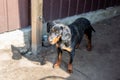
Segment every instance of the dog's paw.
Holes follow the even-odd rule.
[[[72,64],[68,64],[68,68],[67,72],[71,74],[72,72],[73,74],[73,71]]]
[[[56,64],[54,64],[53,68],[58,69],[56,68],[60,68],[60,65]]]
[[[92,50],[92,46],[87,46],[87,51],[91,51]]]
[[[87,48],[87,51],[91,51],[93,49],[91,48]]]
[[[72,75],[73,71],[68,69],[67,71],[70,75],[71,73]]]

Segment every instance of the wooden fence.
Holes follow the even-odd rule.
[[[45,20],[45,21],[54,20],[60,18],[62,18],[70,16],[76,15],[87,12],[92,11],[94,11],[100,9],[104,9],[111,6],[116,6],[120,5],[120,0],[43,0],[43,16]],[[0,10],[0,33],[7,31],[9,31],[25,27],[29,25],[30,25],[30,18],[31,20],[30,16],[31,12],[30,14],[30,4],[31,0],[0,0],[0,7],[1,5]]]
[[[70,16],[76,15],[87,12],[92,11],[94,11],[100,9],[104,9],[111,6],[115,6],[120,5],[120,0],[43,0],[43,12],[44,18],[46,21],[50,20],[59,19],[57,18],[62,18]]]
[[[0,0],[0,7],[1,5],[0,10],[0,33],[7,31],[9,31],[25,27],[29,25],[30,23],[30,6],[29,8],[30,4],[30,0]]]

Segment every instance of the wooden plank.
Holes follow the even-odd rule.
[[[98,9],[98,0],[93,0],[92,3],[91,7],[91,11],[94,11]]]
[[[31,10],[32,8],[31,13],[32,23],[31,21],[32,27],[32,51],[34,55],[37,55],[38,53],[39,46],[41,46],[42,40],[42,18],[40,21],[40,17],[42,17],[42,10],[43,6],[42,8],[43,2],[42,0],[31,0]]]
[[[31,25],[31,0],[28,0],[28,24]]]
[[[98,9],[104,9],[105,7],[104,8],[105,2],[105,0],[99,0],[99,4]]]
[[[11,0],[13,1],[7,0],[8,14],[8,23],[9,31],[12,30],[18,29],[24,27],[28,26],[29,24],[29,20],[28,13],[29,15],[28,9],[29,11],[28,6],[28,0]]]
[[[110,0],[110,6],[115,6],[116,4],[116,0]]]
[[[50,7],[51,9],[50,4],[51,0],[43,0],[43,14],[45,21],[51,20],[50,19],[50,9],[51,11]]]
[[[120,0],[116,0],[116,5],[119,6],[120,4]]]
[[[70,3],[70,7],[69,16],[72,16],[76,14],[77,6],[77,0],[71,0]]]
[[[18,0],[18,2],[19,14],[20,18],[19,16],[20,23],[20,27],[23,27],[21,28],[28,26],[29,24],[29,15],[28,17],[29,12],[28,9],[29,11],[28,5],[28,1],[30,0]]]
[[[52,20],[60,18],[64,18],[69,16],[76,15],[80,14],[85,12],[94,11],[98,9],[105,9],[107,7],[118,5],[120,5],[120,0],[44,0],[44,6],[43,4],[44,8],[43,11],[45,19],[48,20]]]
[[[84,12],[89,12],[91,9],[92,0],[85,0],[84,8]]]
[[[58,19],[59,18],[60,8],[60,0],[52,0],[51,9],[52,7],[51,20]]]
[[[7,20],[7,9],[6,5],[7,7],[6,0],[0,0],[0,7],[1,5],[0,10],[0,33],[4,32],[8,30],[7,25],[8,25]]]
[[[62,0],[61,13],[61,18],[68,17],[68,10],[69,4],[69,0]]]
[[[12,30],[20,28],[20,21],[19,16],[20,18],[19,9],[18,5],[19,6],[18,4],[18,0],[14,0],[10,1],[12,0],[7,0],[7,6],[8,14],[7,12],[8,16],[8,25],[9,31]]]
[[[78,6],[77,4],[78,8],[76,13],[79,14],[83,13],[84,9],[84,6],[85,0],[78,0]]]
[[[110,7],[111,0],[106,0],[105,4],[105,8]]]

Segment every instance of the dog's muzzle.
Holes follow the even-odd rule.
[[[51,36],[49,37],[48,38],[49,43],[53,45],[57,43],[59,41],[61,36],[58,36],[54,37]]]

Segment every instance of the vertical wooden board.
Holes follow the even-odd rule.
[[[51,20],[55,19],[62,18],[69,16],[75,15],[76,14],[80,14],[84,12],[94,11],[98,9],[103,9],[107,7],[114,6],[115,4],[118,5],[120,4],[120,0],[44,0],[43,5],[43,14],[45,19],[47,20]]]
[[[8,14],[8,23],[9,31],[12,30],[18,29],[24,27],[25,27],[29,25],[28,20],[29,19],[28,16],[29,12],[28,14],[28,0],[11,0],[13,1],[7,0]]]
[[[111,0],[106,0],[105,3],[105,8],[110,7]]]
[[[79,14],[83,13],[84,9],[84,6],[85,0],[78,0],[78,5],[77,14]]]
[[[89,12],[91,9],[92,0],[85,0],[84,8],[84,12]]]
[[[116,4],[116,0],[110,0],[110,6],[115,6]]]
[[[51,7],[52,9],[51,20],[58,19],[59,18],[60,8],[60,0],[52,0],[52,4]]]
[[[100,0],[99,3],[98,9],[104,9],[105,7],[104,8],[105,2],[105,0]]]
[[[50,20],[50,12],[51,14],[50,9],[51,11],[50,7],[51,9],[50,4],[51,0],[43,0],[43,16],[45,20],[46,21]]]
[[[117,0],[116,3],[117,7],[118,6],[120,5],[120,0]]]
[[[70,5],[69,16],[72,16],[76,14],[77,6],[77,0],[70,0]]]
[[[29,20],[28,17],[28,13],[29,15],[28,10],[29,10],[28,7],[28,0],[19,0],[18,3],[19,16],[20,26],[21,27],[25,27],[29,25],[28,20]]]
[[[91,6],[91,11],[94,11],[98,9],[98,0],[93,0],[93,2]]]
[[[0,7],[1,5],[0,9],[1,7],[0,12],[0,33],[5,32],[3,31],[7,31],[7,9],[6,4],[7,6],[6,1],[7,0],[0,0]]]
[[[117,5],[116,4],[116,0],[106,0],[105,8],[113,6]],[[119,0],[119,1],[120,1],[120,0]]]
[[[67,17],[68,15],[68,10],[69,4],[69,0],[62,0],[62,5],[61,9],[62,7],[61,12],[61,18]]]
[[[14,0],[10,1],[12,0],[7,0],[8,16],[8,24],[9,30],[12,30],[20,28],[20,23],[19,14],[19,10],[18,7],[19,9],[18,4],[18,0]]]
[[[28,0],[28,24],[31,25],[31,0]]]

